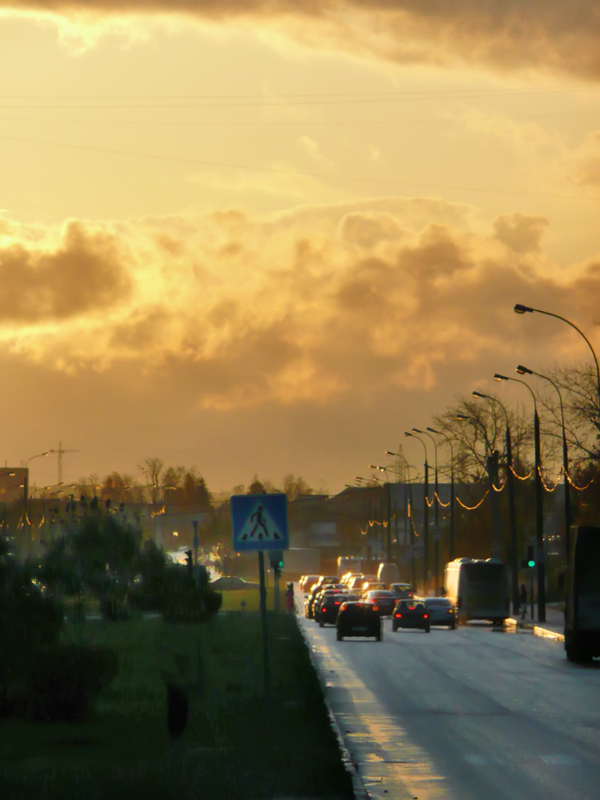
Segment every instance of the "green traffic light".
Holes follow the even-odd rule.
[[[528,567],[531,568],[535,567],[535,561],[533,560],[529,560],[528,563]]]

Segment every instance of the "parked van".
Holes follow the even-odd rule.
[[[400,582],[400,576],[398,566],[394,563],[381,563],[378,569],[377,580],[383,583],[387,588],[391,583]]]

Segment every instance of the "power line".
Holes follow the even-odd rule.
[[[515,189],[495,189],[421,182],[417,181],[400,181],[395,179],[321,173],[290,170],[236,163],[220,162],[179,157],[103,148],[30,139],[0,135],[0,140],[10,141],[99,153],[203,166],[237,169],[274,174],[287,175],[298,177],[311,177],[328,180],[344,180],[363,183],[409,187],[419,187],[439,190],[462,191],[487,194],[513,195],[559,199],[582,200],[600,200],[600,196],[578,196],[550,194],[546,192],[534,192]]]

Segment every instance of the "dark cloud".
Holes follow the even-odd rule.
[[[600,78],[600,17],[596,0],[456,0],[452,2],[445,0],[0,0],[0,6],[13,11],[33,11],[84,20],[97,15],[120,17],[129,15],[184,16],[221,22],[240,20],[258,25],[275,24],[277,29],[314,47],[332,46],[401,63],[457,64],[483,67],[501,72],[534,71],[562,73],[593,80]]]
[[[128,302],[131,290],[131,283],[124,257],[112,236],[100,230],[94,230],[74,220],[66,225],[59,243],[52,247],[15,241],[0,248],[0,315],[3,321],[32,322],[62,320],[101,311]]]

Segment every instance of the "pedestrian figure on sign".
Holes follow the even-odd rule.
[[[521,584],[519,598],[521,617],[522,620],[525,620],[526,616],[527,608],[527,592],[525,584]]]
[[[255,513],[251,515],[251,523],[256,519],[256,523],[254,526],[250,535],[252,537],[260,526],[263,529],[266,537],[268,537],[268,530],[265,521],[263,517],[263,507],[264,506],[260,505]],[[258,537],[260,541],[263,537],[262,532],[259,532]]]
[[[286,591],[286,606],[288,613],[292,613],[294,610],[294,590],[293,583],[288,583]]]

